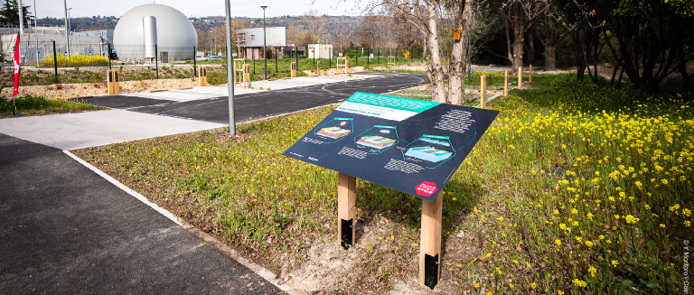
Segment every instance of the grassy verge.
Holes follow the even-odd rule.
[[[443,279],[440,287],[455,293],[470,290],[485,293],[682,293],[683,240],[691,239],[692,179],[694,175],[693,107],[672,97],[653,97],[639,93],[574,82],[571,75],[537,75],[529,90],[515,91],[510,97],[490,102],[502,113],[444,189],[443,230]],[[258,262],[275,271],[283,269],[282,261],[288,256],[299,264],[308,260],[309,249],[322,241],[335,239],[337,173],[284,157],[280,154],[335,108],[327,107],[238,126],[242,135],[229,139],[224,129],[79,150],[76,154],[183,218],[243,251]],[[416,277],[421,201],[417,198],[361,180],[357,182],[357,219],[371,229],[389,223],[371,238],[366,229],[356,248],[355,270],[342,275],[326,290],[348,294],[385,293],[398,280]]]
[[[25,114],[26,115],[41,115],[61,113],[67,113],[88,111],[97,110],[105,110],[106,108],[92,105],[82,102],[82,100],[49,100],[42,96],[31,96],[20,97],[15,99],[16,112]],[[13,103],[11,98],[9,99],[0,97],[0,115],[11,115]]]

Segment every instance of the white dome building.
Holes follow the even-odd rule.
[[[198,42],[197,33],[188,18],[181,12],[169,6],[158,4],[145,4],[134,8],[125,13],[118,22],[113,33],[113,43],[119,59],[133,58],[137,59],[154,58],[152,54],[154,44],[157,44],[160,61],[163,54],[167,54],[169,59],[188,60],[195,57],[194,47]]]

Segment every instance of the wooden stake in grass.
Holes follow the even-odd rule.
[[[508,77],[509,72],[507,69],[505,72],[504,93],[504,96],[508,96],[508,87],[509,75]]]
[[[356,178],[352,176],[343,173],[339,173],[338,184],[338,242],[343,248],[348,249],[355,244],[355,228],[356,221],[355,217],[356,207]],[[343,236],[343,230],[351,231],[351,233],[347,232]]]
[[[320,75],[320,61],[317,61],[316,64],[316,71],[317,75],[321,76]]]
[[[439,193],[434,202],[422,199],[421,232],[420,242],[419,277],[419,283],[427,286],[433,289],[438,282],[440,277],[440,265],[442,217],[442,193]]]
[[[518,70],[518,89],[522,89],[522,67],[519,67]]]
[[[482,75],[481,78],[481,82],[480,91],[481,95],[480,100],[480,104],[481,108],[486,108],[486,94],[487,82],[486,75]]]
[[[291,67],[291,78],[295,78],[296,76],[296,62],[292,62],[290,63]]]
[[[208,84],[207,85],[206,67],[204,66],[200,66],[199,75],[199,86],[207,86]]]
[[[108,91],[109,95],[120,94],[119,80],[119,76],[118,69],[113,69],[111,70],[107,70],[107,81]]]

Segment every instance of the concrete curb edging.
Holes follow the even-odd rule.
[[[166,209],[162,208],[146,199],[143,195],[131,189],[85,161],[75,155],[67,150],[63,150],[64,153],[78,162],[84,166],[88,168],[100,176],[124,191],[161,214],[174,222],[179,225],[182,225],[174,215]]]
[[[117,180],[67,150],[63,150],[64,153],[81,164],[124,191],[161,214],[175,223],[181,226],[189,232],[204,241],[208,244],[252,271],[256,274],[269,282],[279,289],[292,295],[308,295],[308,293],[290,286],[279,284],[283,281],[277,278],[277,275],[265,268],[241,256],[237,251],[210,235],[197,229],[196,227],[165,209],[151,202],[145,197],[139,193],[131,189]]]

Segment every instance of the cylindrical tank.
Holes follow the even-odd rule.
[[[142,19],[143,28],[144,44],[144,58],[155,58],[156,56],[155,44],[157,44],[157,33],[156,18],[153,16],[144,16]]]
[[[143,17],[150,16],[156,18],[156,42],[159,53],[167,52],[168,58],[179,60],[189,60],[195,57],[194,48],[198,42],[197,34],[190,20],[181,12],[169,6],[158,4],[145,4],[134,8],[123,15],[118,22],[113,34],[113,40],[116,52],[121,59],[145,59],[145,46],[144,42],[145,38]]]

